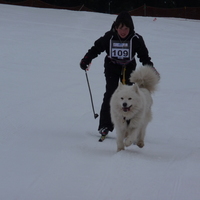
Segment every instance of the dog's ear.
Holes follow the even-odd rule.
[[[124,86],[123,85],[120,80],[118,84],[118,89],[120,89]]]
[[[134,91],[139,94],[139,87],[137,83],[136,82],[133,86]]]
[[[120,81],[118,84],[118,86],[115,91],[116,92],[120,91],[121,90],[123,85],[122,84]]]

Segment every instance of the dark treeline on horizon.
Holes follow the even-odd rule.
[[[83,5],[94,11],[106,13],[115,13],[119,12],[123,10],[128,10],[126,11],[132,10],[141,6],[145,4],[148,6],[163,8],[170,8],[191,7],[200,7],[200,0],[39,0],[50,4],[51,4],[59,6],[68,7],[73,7]],[[3,1],[11,3],[22,2],[26,0],[3,0]]]

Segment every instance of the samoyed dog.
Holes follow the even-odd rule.
[[[157,84],[159,83],[160,77],[157,71],[153,67],[149,66],[142,66],[131,74],[130,81],[134,84],[130,86],[128,85],[124,85],[120,82],[118,87],[111,97],[110,106],[111,118],[113,123],[116,130],[117,138],[117,151],[125,150],[124,148],[134,144],[141,148],[144,146],[144,139],[147,125],[151,121],[152,117],[151,107],[153,102],[151,95],[156,89]]]

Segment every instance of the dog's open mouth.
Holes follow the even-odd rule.
[[[128,107],[122,107],[122,109],[125,113],[126,112],[130,111],[130,108],[133,106],[132,105]]]

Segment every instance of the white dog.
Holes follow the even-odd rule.
[[[111,118],[113,123],[116,130],[117,138],[117,151],[124,150],[124,147],[128,147],[132,144],[137,144],[138,147],[142,148],[144,145],[144,140],[146,128],[148,124],[152,118],[151,108],[153,101],[151,95],[155,90],[160,78],[159,75],[155,69],[149,66],[142,66],[137,70],[132,73],[130,77],[130,81],[135,84],[131,85],[133,86],[123,85],[120,82],[118,87],[112,96],[110,103],[111,109]]]

